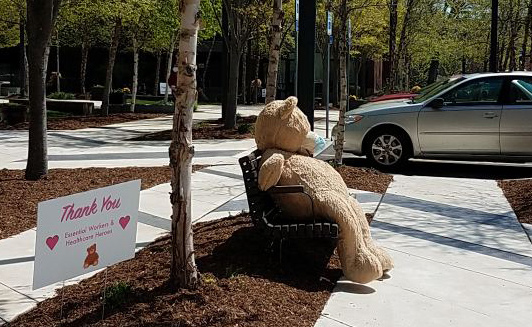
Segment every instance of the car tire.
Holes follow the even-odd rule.
[[[409,138],[404,131],[397,129],[379,129],[369,134],[366,139],[364,150],[366,157],[372,166],[381,170],[393,170],[402,167],[407,162],[411,155],[411,143]]]

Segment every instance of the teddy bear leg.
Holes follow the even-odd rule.
[[[349,202],[345,197],[333,195],[325,198],[323,202],[318,205],[325,210],[323,214],[338,223],[340,228],[340,233],[337,248],[345,277],[352,281],[359,283],[367,283],[381,277],[383,273],[381,262],[377,256],[367,246],[364,237],[363,225]]]
[[[390,271],[393,267],[393,261],[389,254],[382,248],[376,245],[372,239],[371,234],[367,220],[365,219],[365,215],[363,211],[358,202],[354,199],[350,197],[350,202],[353,209],[357,214],[358,217],[361,217],[362,233],[363,233],[364,241],[369,250],[378,258],[381,263],[383,271],[384,272]]]

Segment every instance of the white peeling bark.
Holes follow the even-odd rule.
[[[338,49],[339,49],[340,69],[340,105],[338,126],[336,138],[335,151],[335,165],[341,165],[342,161],[344,144],[345,122],[345,116],[347,105],[347,73],[346,69],[347,45],[346,29],[347,21],[347,0],[342,0],[340,11],[340,29],[339,33],[340,37]]]
[[[131,89],[132,95],[130,111],[135,112],[136,99],[138,86],[138,75],[139,55],[139,51],[138,42],[136,38],[133,38],[133,55],[134,59],[133,72],[132,91]]]
[[[265,104],[267,104],[275,100],[276,96],[277,80],[279,61],[281,39],[282,21],[284,14],[282,8],[282,0],[273,0],[273,13],[271,26],[270,49],[267,79]]]
[[[198,275],[194,257],[193,238],[191,218],[191,193],[190,189],[194,149],[192,145],[192,115],[197,92],[196,87],[196,60],[197,38],[199,23],[199,10],[200,0],[181,0],[181,25],[179,45],[179,54],[177,63],[178,69],[175,110],[173,121],[172,140],[169,151],[172,174],[171,182],[172,190],[170,198],[172,206],[172,257],[170,281],[174,286],[191,289],[196,287],[198,282]]]

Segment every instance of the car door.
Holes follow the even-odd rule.
[[[511,156],[532,156],[532,77],[512,77],[509,84],[509,90],[507,99],[503,105],[503,107],[500,124],[500,132],[501,154]]]
[[[433,108],[428,105],[421,109],[418,118],[418,133],[421,151],[426,154],[457,154],[464,155],[471,154],[494,155],[500,155],[499,125],[502,108],[500,97],[504,79],[500,77],[488,77],[486,78],[477,78],[459,85],[443,94],[444,106],[438,109]]]

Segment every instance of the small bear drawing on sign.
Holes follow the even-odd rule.
[[[96,244],[94,244],[87,248],[87,252],[88,252],[87,256],[85,259],[83,267],[86,269],[91,266],[97,266],[98,264],[99,255],[98,254],[96,251]]]

